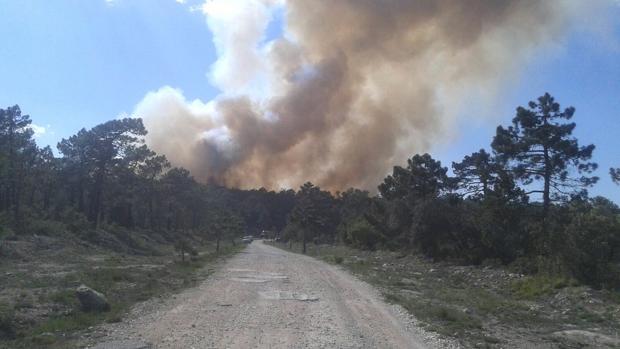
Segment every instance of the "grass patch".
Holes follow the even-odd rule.
[[[65,290],[58,291],[51,294],[47,295],[47,300],[54,303],[66,306],[77,306],[78,303],[75,295],[75,291],[67,289]]]
[[[31,292],[22,292],[12,306],[0,304],[0,349],[9,348],[38,348],[65,349],[79,346],[76,334],[102,323],[120,322],[131,306],[138,302],[145,301],[153,297],[171,294],[194,285],[208,274],[205,267],[220,257],[226,257],[245,248],[241,243],[235,246],[223,244],[217,254],[212,245],[203,247],[201,255],[189,257],[183,262],[177,260],[178,256],[173,254],[158,256],[144,256],[113,254],[100,260],[90,259],[82,264],[76,264],[79,268],[73,269],[63,277],[42,276],[25,278],[17,284],[26,289],[37,289],[38,296],[34,297]],[[79,309],[79,303],[75,295],[75,290],[80,284],[84,284],[104,294],[111,305],[111,310],[105,313],[83,312]],[[54,310],[53,314],[32,324],[22,324],[16,326],[13,314],[21,308],[33,307],[51,303]]]
[[[552,276],[541,274],[540,274],[513,282],[512,289],[516,297],[520,299],[533,300],[538,299],[538,298],[556,293],[560,289],[570,286],[576,286],[577,284],[574,280],[561,276]]]
[[[478,330],[482,328],[482,323],[480,319],[475,316],[466,313],[465,311],[440,304],[436,304],[432,302],[413,299],[396,294],[388,293],[384,296],[388,302],[399,304],[419,319],[429,325],[430,329],[444,335],[453,336],[462,336],[467,332],[473,330]]]

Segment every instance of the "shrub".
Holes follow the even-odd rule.
[[[3,226],[0,225],[0,256],[4,255],[3,254],[4,241],[9,239],[10,237],[14,235],[14,234],[10,228]]]
[[[76,234],[84,231],[88,231],[92,225],[88,220],[85,215],[79,212],[72,208],[67,208],[60,213],[60,220],[65,224],[67,228],[71,233]]]
[[[564,238],[565,243],[562,253],[565,263],[568,268],[578,280],[598,288],[600,287],[616,289],[620,289],[620,223],[618,215],[618,207],[609,201],[595,198],[590,207],[573,209],[572,219],[566,228]]]
[[[575,281],[563,276],[552,276],[545,273],[526,278],[518,281],[513,284],[513,290],[516,296],[523,299],[527,299],[531,300],[543,296],[551,294],[564,287],[575,285]]]
[[[65,225],[61,222],[49,220],[32,219],[29,220],[26,228],[26,232],[33,234],[49,236],[59,236],[64,235],[67,230]]]
[[[374,249],[385,240],[385,237],[376,229],[363,218],[358,218],[346,226],[346,234],[347,240],[354,246],[359,248],[372,250]]]
[[[460,259],[470,263],[478,264],[486,257],[480,242],[480,232],[465,219],[469,214],[469,205],[465,202],[449,197],[437,199],[427,200],[419,203],[414,210],[414,217],[411,232],[415,244],[427,255],[435,259],[454,258]]]
[[[0,304],[0,340],[5,339],[14,339],[16,336],[16,331],[13,310],[9,306],[4,304]]]

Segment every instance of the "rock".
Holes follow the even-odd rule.
[[[407,289],[400,289],[399,292],[404,295],[406,295],[412,297],[421,297],[423,294],[421,292]]]
[[[84,285],[80,285],[76,290],[76,295],[81,305],[82,310],[88,312],[92,311],[97,312],[104,312],[110,310],[110,305],[105,296],[102,294]]]
[[[606,335],[589,331],[581,330],[566,330],[562,331],[554,332],[553,336],[586,346],[598,347],[603,345],[612,347],[616,347],[620,346],[620,339],[611,337]]]
[[[35,337],[37,342],[40,344],[50,345],[54,343],[56,339],[56,338],[53,333],[47,332],[45,332],[40,334]]]
[[[406,278],[401,278],[400,283],[403,285],[417,285],[418,283],[417,281],[412,279]]]

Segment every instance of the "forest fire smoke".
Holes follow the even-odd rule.
[[[205,14],[219,56],[210,73],[211,82],[222,91],[221,95],[208,102],[186,100],[181,91],[168,87],[149,93],[136,107],[135,115],[144,118],[149,134],[147,141],[153,149],[166,155],[173,164],[188,168],[197,179],[242,188],[263,186],[269,188],[295,187],[308,180],[328,189],[339,190],[354,186],[373,190],[394,164],[403,162],[414,153],[427,151],[432,144],[450,137],[460,117],[458,110],[469,98],[488,99],[507,80],[517,76],[518,70],[537,47],[562,37],[569,21],[578,13],[583,16],[586,2],[554,1],[509,1],[477,0],[468,1],[358,0],[216,0],[207,2],[199,9]],[[284,12],[283,34],[270,39],[267,30],[276,11]]]

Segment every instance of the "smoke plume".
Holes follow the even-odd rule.
[[[328,189],[339,190],[352,186],[373,190],[394,164],[402,163],[414,153],[427,151],[433,143],[448,141],[460,116],[458,110],[471,98],[491,98],[504,83],[517,76],[518,70],[539,46],[560,39],[577,13],[584,16],[584,2],[557,1],[433,0],[210,0],[200,7],[207,19],[219,57],[210,70],[210,81],[222,91],[221,95],[208,102],[186,100],[181,91],[168,87],[149,93],[136,107],[135,114],[144,118],[149,134],[147,141],[153,149],[166,155],[174,164],[188,168],[197,179],[242,188],[263,186],[269,188],[295,187],[308,180]],[[284,35],[267,41],[266,31],[276,11],[285,12]]]

